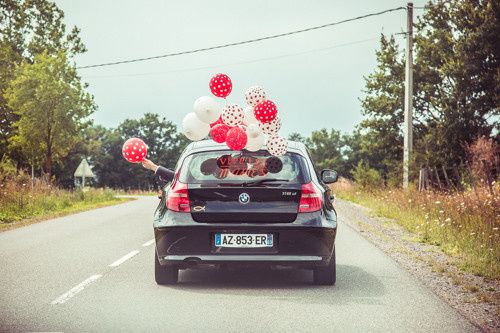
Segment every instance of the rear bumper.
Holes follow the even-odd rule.
[[[173,265],[183,268],[206,264],[243,265],[275,265],[301,267],[308,268],[328,265],[333,251],[336,234],[336,224],[326,220],[322,222],[315,220],[314,226],[294,223],[285,224],[281,223],[276,224],[202,224],[194,222],[190,223],[175,223],[155,224],[154,228],[158,258],[161,265]],[[216,233],[273,233],[273,247],[261,248],[232,248],[216,247],[214,241]]]

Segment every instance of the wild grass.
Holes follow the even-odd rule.
[[[413,189],[408,190],[383,188],[377,189],[360,189],[345,179],[333,186],[334,192],[341,198],[358,203],[372,209],[376,215],[393,219],[409,231],[416,234],[419,241],[437,245],[446,253],[456,258],[459,266],[465,271],[490,278],[500,279],[500,185],[493,183],[492,187],[480,187],[466,191],[449,193],[428,191],[420,192]]]
[[[0,231],[33,222],[43,219],[67,214],[117,203],[127,200],[123,198],[117,198],[115,192],[111,190],[100,189],[72,190],[64,190],[41,182],[37,182],[32,186],[30,180],[19,176],[16,180],[5,180],[0,183]]]

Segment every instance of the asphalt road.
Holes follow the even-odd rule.
[[[126,331],[250,331],[255,332],[292,331],[330,332],[334,331],[435,332],[472,332],[476,330],[472,325],[379,250],[343,223],[341,211],[337,243],[337,284],[331,287],[317,287],[312,284],[312,273],[308,271],[253,270],[225,271],[212,270],[198,271],[182,271],[178,286],[157,286],[154,280],[154,249],[151,216],[157,201],[153,196],[135,201],[43,222],[0,234],[0,331],[96,331],[103,332]]]

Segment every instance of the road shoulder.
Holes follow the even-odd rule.
[[[436,294],[444,300],[472,323],[484,331],[500,331],[500,286],[498,282],[466,273],[457,268],[455,259],[445,254],[436,246],[417,242],[415,236],[393,221],[386,218],[374,217],[369,209],[360,205],[336,198],[336,207],[339,217],[339,224],[344,223],[362,235],[392,258],[400,265],[420,280]]]

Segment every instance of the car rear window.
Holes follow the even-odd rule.
[[[268,151],[263,150],[256,152],[237,152],[226,150],[228,151],[214,151],[194,153],[186,157],[181,167],[179,178],[180,182],[191,184],[201,184],[242,183],[256,180],[269,179],[276,179],[303,184],[309,182],[310,178],[304,157],[298,154],[289,152],[280,157],[271,156]]]

